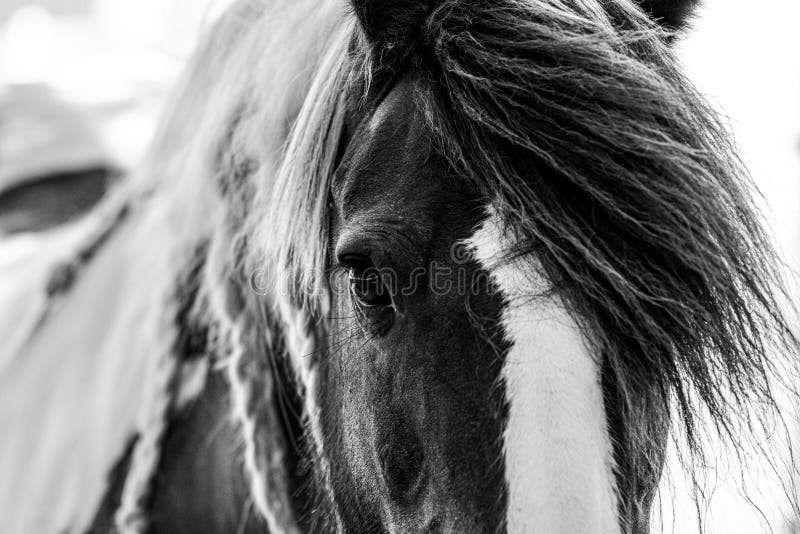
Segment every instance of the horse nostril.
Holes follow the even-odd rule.
[[[416,433],[405,417],[396,415],[391,418],[385,439],[380,441],[384,444],[379,450],[379,456],[384,477],[391,498],[404,504],[412,504],[419,492],[422,475],[424,456],[422,445]]]

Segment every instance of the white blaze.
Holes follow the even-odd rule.
[[[540,296],[547,287],[546,281],[537,271],[538,264],[530,257],[504,263],[501,257],[509,244],[495,215],[491,215],[469,241],[478,260],[489,273],[507,301],[502,318],[506,338],[512,344],[503,367],[503,374],[510,411],[504,438],[505,471],[508,490],[508,533],[585,534],[607,534],[620,532],[615,489],[612,449],[607,427],[598,360],[590,351],[578,326],[558,297]]]

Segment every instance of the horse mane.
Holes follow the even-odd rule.
[[[442,152],[456,169],[491,199],[520,246],[511,255],[533,253],[579,321],[617,386],[616,398],[607,400],[619,404],[625,431],[616,445],[618,464],[625,453],[631,460],[617,469],[658,480],[661,459],[653,448],[653,436],[673,420],[673,434],[690,462],[703,463],[705,428],[716,432],[739,454],[750,445],[765,455],[765,436],[787,440],[776,390],[792,391],[797,375],[798,342],[784,312],[789,304],[776,256],[752,198],[755,189],[723,123],[683,75],[668,45],[668,35],[630,3],[544,1],[538,2],[444,2],[424,23],[417,46],[424,51],[417,60],[433,82],[420,88],[418,98]],[[633,497],[638,489],[621,487]],[[641,509],[623,517],[639,517]]]
[[[288,353],[292,363],[302,362],[313,349],[315,339],[306,310],[284,300],[280,287],[256,288],[254,276],[266,280],[281,267],[274,250],[285,236],[297,233],[297,211],[273,202],[284,191],[305,190],[306,184],[315,184],[313,166],[328,144],[307,137],[306,132],[319,132],[335,113],[326,95],[339,94],[337,73],[352,32],[343,21],[344,12],[336,2],[243,0],[228,12],[201,49],[162,135],[170,148],[163,154],[169,159],[177,151],[175,178],[159,185],[178,213],[168,215],[184,229],[194,226],[195,237],[181,236],[186,243],[198,240],[197,227],[207,241],[207,256],[196,313],[214,326],[216,345],[209,347],[216,366],[224,369],[231,391],[232,415],[240,430],[243,466],[254,507],[271,532],[292,532],[296,521],[286,485],[289,478],[280,459],[287,454],[283,437],[264,429],[277,424],[276,407],[263,405],[277,385],[272,358]],[[322,439],[313,432],[315,412],[311,370],[294,368],[307,393],[304,398],[312,444]],[[135,498],[123,499],[117,518],[118,526],[137,521],[138,505],[147,489],[132,489]],[[200,124],[184,125],[182,107],[201,113]],[[144,466],[145,477],[152,477],[154,466]],[[187,97],[194,100],[189,108],[180,100]],[[293,173],[304,164],[302,177]],[[187,202],[186,191],[196,196]]]

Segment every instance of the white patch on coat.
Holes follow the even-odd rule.
[[[613,457],[604,406],[599,363],[589,348],[579,327],[558,297],[544,294],[547,284],[534,258],[526,258],[504,261],[503,256],[509,244],[497,215],[493,212],[468,242],[476,258],[489,273],[506,300],[502,321],[506,338],[512,344],[502,371],[510,410],[504,437],[505,472],[508,491],[508,532],[512,534],[536,532],[575,534],[608,534],[620,532],[615,485]]]

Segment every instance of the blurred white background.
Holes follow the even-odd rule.
[[[792,285],[794,302],[800,306],[800,176],[800,34],[797,30],[797,22],[800,18],[800,2],[781,0],[750,2],[743,0],[706,0],[693,29],[680,44],[679,51],[688,73],[695,83],[728,118],[740,148],[740,152],[765,200],[764,211],[787,262],[787,275]],[[757,511],[742,498],[729,479],[723,477],[715,491],[711,509],[705,512],[713,533],[753,534],[767,531]],[[785,502],[781,489],[758,470],[769,470],[764,465],[748,465],[754,474],[751,488],[758,486],[753,499],[763,510],[777,532],[800,532],[797,518],[791,527],[777,517],[776,503]],[[692,511],[684,500],[680,516],[675,518],[676,532],[696,532]],[[800,435],[795,425],[795,437]]]
[[[680,44],[679,51],[690,76],[700,88],[730,120],[744,159],[769,205],[768,212],[778,239],[796,267],[800,264],[800,34],[797,30],[797,22],[800,18],[800,3],[786,0],[763,0],[756,2],[741,0],[705,0],[693,29]]]
[[[0,0],[0,144],[0,171],[22,153],[44,154],[33,137],[26,139],[20,123],[3,123],[3,113],[14,115],[11,107],[25,91],[29,95],[48,87],[42,94],[76,108],[96,133],[98,146],[109,159],[124,168],[132,168],[141,157],[155,125],[164,97],[192,49],[201,29],[224,8],[231,0],[87,0],[53,0],[33,2]],[[741,148],[741,153],[765,197],[765,212],[792,271],[800,272],[800,32],[796,30],[800,14],[800,3],[784,0],[749,2],[742,0],[706,0],[690,33],[679,43],[679,53],[691,78],[728,118]],[[764,529],[757,515],[723,486],[708,517],[712,533],[759,533]],[[680,504],[674,521],[676,533],[694,532],[694,509],[680,509]],[[0,267],[13,252],[0,244]],[[16,91],[16,99],[2,98]],[[13,154],[11,146],[23,148]]]
[[[103,139],[114,158],[124,165],[130,165],[140,157],[153,128],[163,96],[194,46],[200,28],[217,13],[211,7],[224,8],[226,1],[182,0],[54,0],[33,2],[0,0],[0,85],[46,84],[55,90],[59,98],[78,105],[87,112],[101,130]]]

